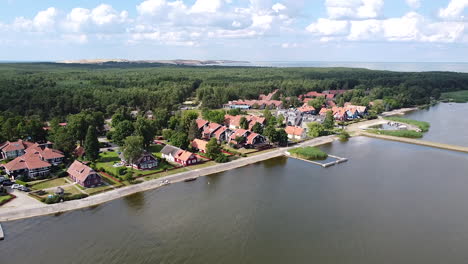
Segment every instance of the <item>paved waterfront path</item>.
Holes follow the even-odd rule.
[[[419,145],[441,149],[460,152],[467,153],[468,153],[468,147],[459,146],[447,144],[432,142],[416,139],[400,137],[391,136],[385,135],[381,135],[365,132],[360,132],[360,136],[361,135],[374,138],[387,140],[400,142]]]
[[[79,200],[70,201],[62,203],[49,205],[39,204],[35,207],[31,208],[4,208],[0,207],[0,221],[9,221],[37,216],[54,214],[79,209],[97,205],[117,199],[126,196],[140,192],[151,190],[162,186],[160,181],[168,180],[172,183],[179,182],[189,178],[204,176],[221,172],[245,166],[265,160],[285,155],[286,150],[298,147],[311,146],[317,146],[333,142],[338,138],[335,136],[327,136],[306,141],[292,147],[282,148],[253,156],[236,160],[231,162],[193,170],[172,175],[134,185],[124,187],[95,195]]]

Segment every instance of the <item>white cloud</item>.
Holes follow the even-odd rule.
[[[51,7],[47,9],[39,12],[38,13],[34,18],[33,20],[33,24],[36,30],[41,31],[50,31],[54,30],[55,23],[56,23],[55,19],[58,14],[58,10],[53,7]]]
[[[380,16],[384,4],[384,0],[326,0],[325,4],[329,18],[334,19],[348,19],[350,18],[359,19],[376,18]]]
[[[342,35],[348,34],[349,30],[349,23],[348,21],[324,19],[325,18],[321,18],[315,23],[313,23],[309,25],[306,29],[308,31],[312,33],[318,34],[323,36]]]
[[[407,5],[411,8],[413,9],[417,9],[421,7],[421,0],[406,0]]]
[[[451,0],[446,8],[443,8],[439,10],[439,17],[446,19],[464,19],[463,15],[463,11],[468,7],[468,0]]]
[[[213,13],[217,12],[221,8],[223,3],[222,0],[197,0],[194,4],[191,9],[191,12],[198,13]]]

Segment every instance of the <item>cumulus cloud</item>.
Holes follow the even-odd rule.
[[[320,18],[317,22],[310,25],[306,28],[308,31],[316,34],[328,36],[337,35],[341,35],[348,34],[349,30],[349,23],[348,21],[340,20],[332,20],[328,19]]]
[[[464,19],[463,14],[464,10],[468,7],[468,0],[451,0],[446,8],[443,8],[439,10],[439,17],[446,19]]]
[[[376,18],[380,16],[384,4],[384,0],[326,0],[325,4],[329,18],[334,19],[348,19],[350,18],[359,19]]]

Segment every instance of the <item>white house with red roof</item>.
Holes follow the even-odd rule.
[[[305,139],[307,136],[305,129],[301,128],[302,127],[291,126],[287,126],[285,129],[285,131],[290,139],[294,139],[299,140]]]
[[[174,146],[168,145],[167,145],[161,150],[162,158],[163,158],[168,161],[173,162],[186,166],[197,164],[198,162],[196,155],[188,151],[183,150]]]

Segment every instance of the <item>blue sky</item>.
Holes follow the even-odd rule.
[[[468,62],[468,0],[136,0],[114,1],[88,0],[76,1],[54,0],[0,0],[0,60],[24,60],[28,61],[109,58],[140,59],[223,59],[259,61],[421,61]]]

